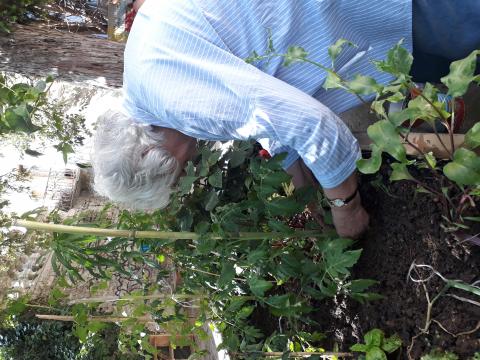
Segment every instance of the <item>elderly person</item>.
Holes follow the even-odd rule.
[[[328,91],[322,88],[326,73],[309,63],[297,63],[285,68],[280,57],[251,64],[244,61],[253,51],[261,54],[267,51],[269,33],[277,53],[285,53],[290,45],[300,45],[309,52],[308,58],[329,65],[328,47],[340,38],[346,38],[358,46],[344,49],[335,64],[336,71],[345,77],[358,73],[375,77],[378,82],[387,82],[391,76],[376,71],[370,60],[383,58],[389,49],[403,37],[405,47],[412,49],[412,0],[357,0],[353,1],[325,0],[247,0],[229,1],[207,0],[146,0],[135,19],[125,51],[124,86],[124,110],[107,112],[100,121],[96,136],[93,163],[97,190],[102,194],[133,207],[159,208],[167,205],[171,190],[185,164],[194,154],[197,139],[226,141],[256,139],[272,154],[288,152],[283,166],[292,174],[295,187],[319,182],[331,203],[334,223],[340,236],[355,237],[364,231],[368,223],[368,215],[363,208],[357,188],[356,162],[360,157],[359,144],[337,114],[356,106],[359,101],[353,96],[338,90]],[[418,0],[416,4],[428,9],[426,2]]]

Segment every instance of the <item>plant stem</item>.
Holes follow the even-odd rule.
[[[422,92],[419,92],[419,96],[420,96],[431,106],[432,106],[435,111],[441,117],[442,121],[446,124],[447,128],[448,129],[449,129],[449,125],[448,120],[444,115]],[[444,149],[449,155],[449,159],[453,160],[453,147],[452,149],[448,149],[443,141],[439,135],[435,125],[432,126],[432,127],[437,138]],[[410,90],[414,87],[410,85]]]
[[[62,233],[91,235],[107,237],[123,237],[135,239],[142,238],[180,240],[198,240],[204,237],[214,240],[230,239],[247,240],[253,240],[279,238],[304,237],[313,237],[323,234],[317,230],[312,230],[296,231],[291,234],[285,234],[281,232],[251,232],[227,233],[225,237],[219,236],[213,233],[202,234],[198,234],[194,232],[179,232],[157,231],[146,231],[128,230],[108,229],[52,224],[22,220],[16,220],[12,226],[18,226],[33,230],[48,231]]]

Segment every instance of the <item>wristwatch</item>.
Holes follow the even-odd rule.
[[[347,205],[354,199],[358,192],[358,187],[353,194],[348,197],[344,199],[339,198],[335,199],[327,199],[331,207],[341,208]]]

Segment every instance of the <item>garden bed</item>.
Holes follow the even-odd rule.
[[[323,325],[321,331],[326,332],[327,338],[339,342],[345,350],[349,345],[359,342],[367,331],[373,328],[380,328],[387,334],[398,333],[403,341],[403,358],[407,358],[406,354],[412,338],[424,327],[427,309],[426,295],[423,286],[407,279],[411,263],[430,265],[447,279],[459,279],[469,283],[479,280],[480,258],[480,248],[465,244],[461,245],[451,236],[444,233],[440,226],[442,216],[440,208],[430,195],[418,193],[413,183],[406,181],[390,183],[386,180],[376,180],[376,176],[364,176],[361,188],[363,202],[371,217],[370,229],[358,243],[363,250],[362,255],[354,269],[353,277],[374,279],[380,282],[372,289],[383,295],[384,299],[367,303],[362,305],[350,299],[338,299],[330,300],[328,305],[321,304],[322,309],[334,309],[326,319],[325,311],[319,311],[313,317]],[[415,341],[410,354],[416,360],[436,347],[456,353],[463,359],[473,356],[480,348],[480,330],[468,334],[455,337],[442,330],[437,323],[433,322],[430,327],[429,334],[420,335]],[[453,334],[469,331],[476,328],[480,318],[480,307],[443,295],[433,307],[432,318],[438,321]],[[436,295],[444,284],[439,278],[434,278],[425,284],[431,298]],[[464,292],[448,290],[449,292],[468,297]],[[426,276],[426,272],[419,274],[411,273],[413,277]]]

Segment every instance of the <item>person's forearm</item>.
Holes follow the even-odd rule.
[[[288,169],[287,167],[286,172],[292,176],[292,181],[295,188],[300,188],[310,186],[317,188],[319,186],[317,181],[309,169],[305,165],[301,159],[297,159]]]
[[[356,170],[346,179],[339,185],[333,188],[328,189],[326,188],[323,189],[325,196],[329,199],[345,199],[349,197],[354,194],[357,189],[358,185],[357,175]]]

